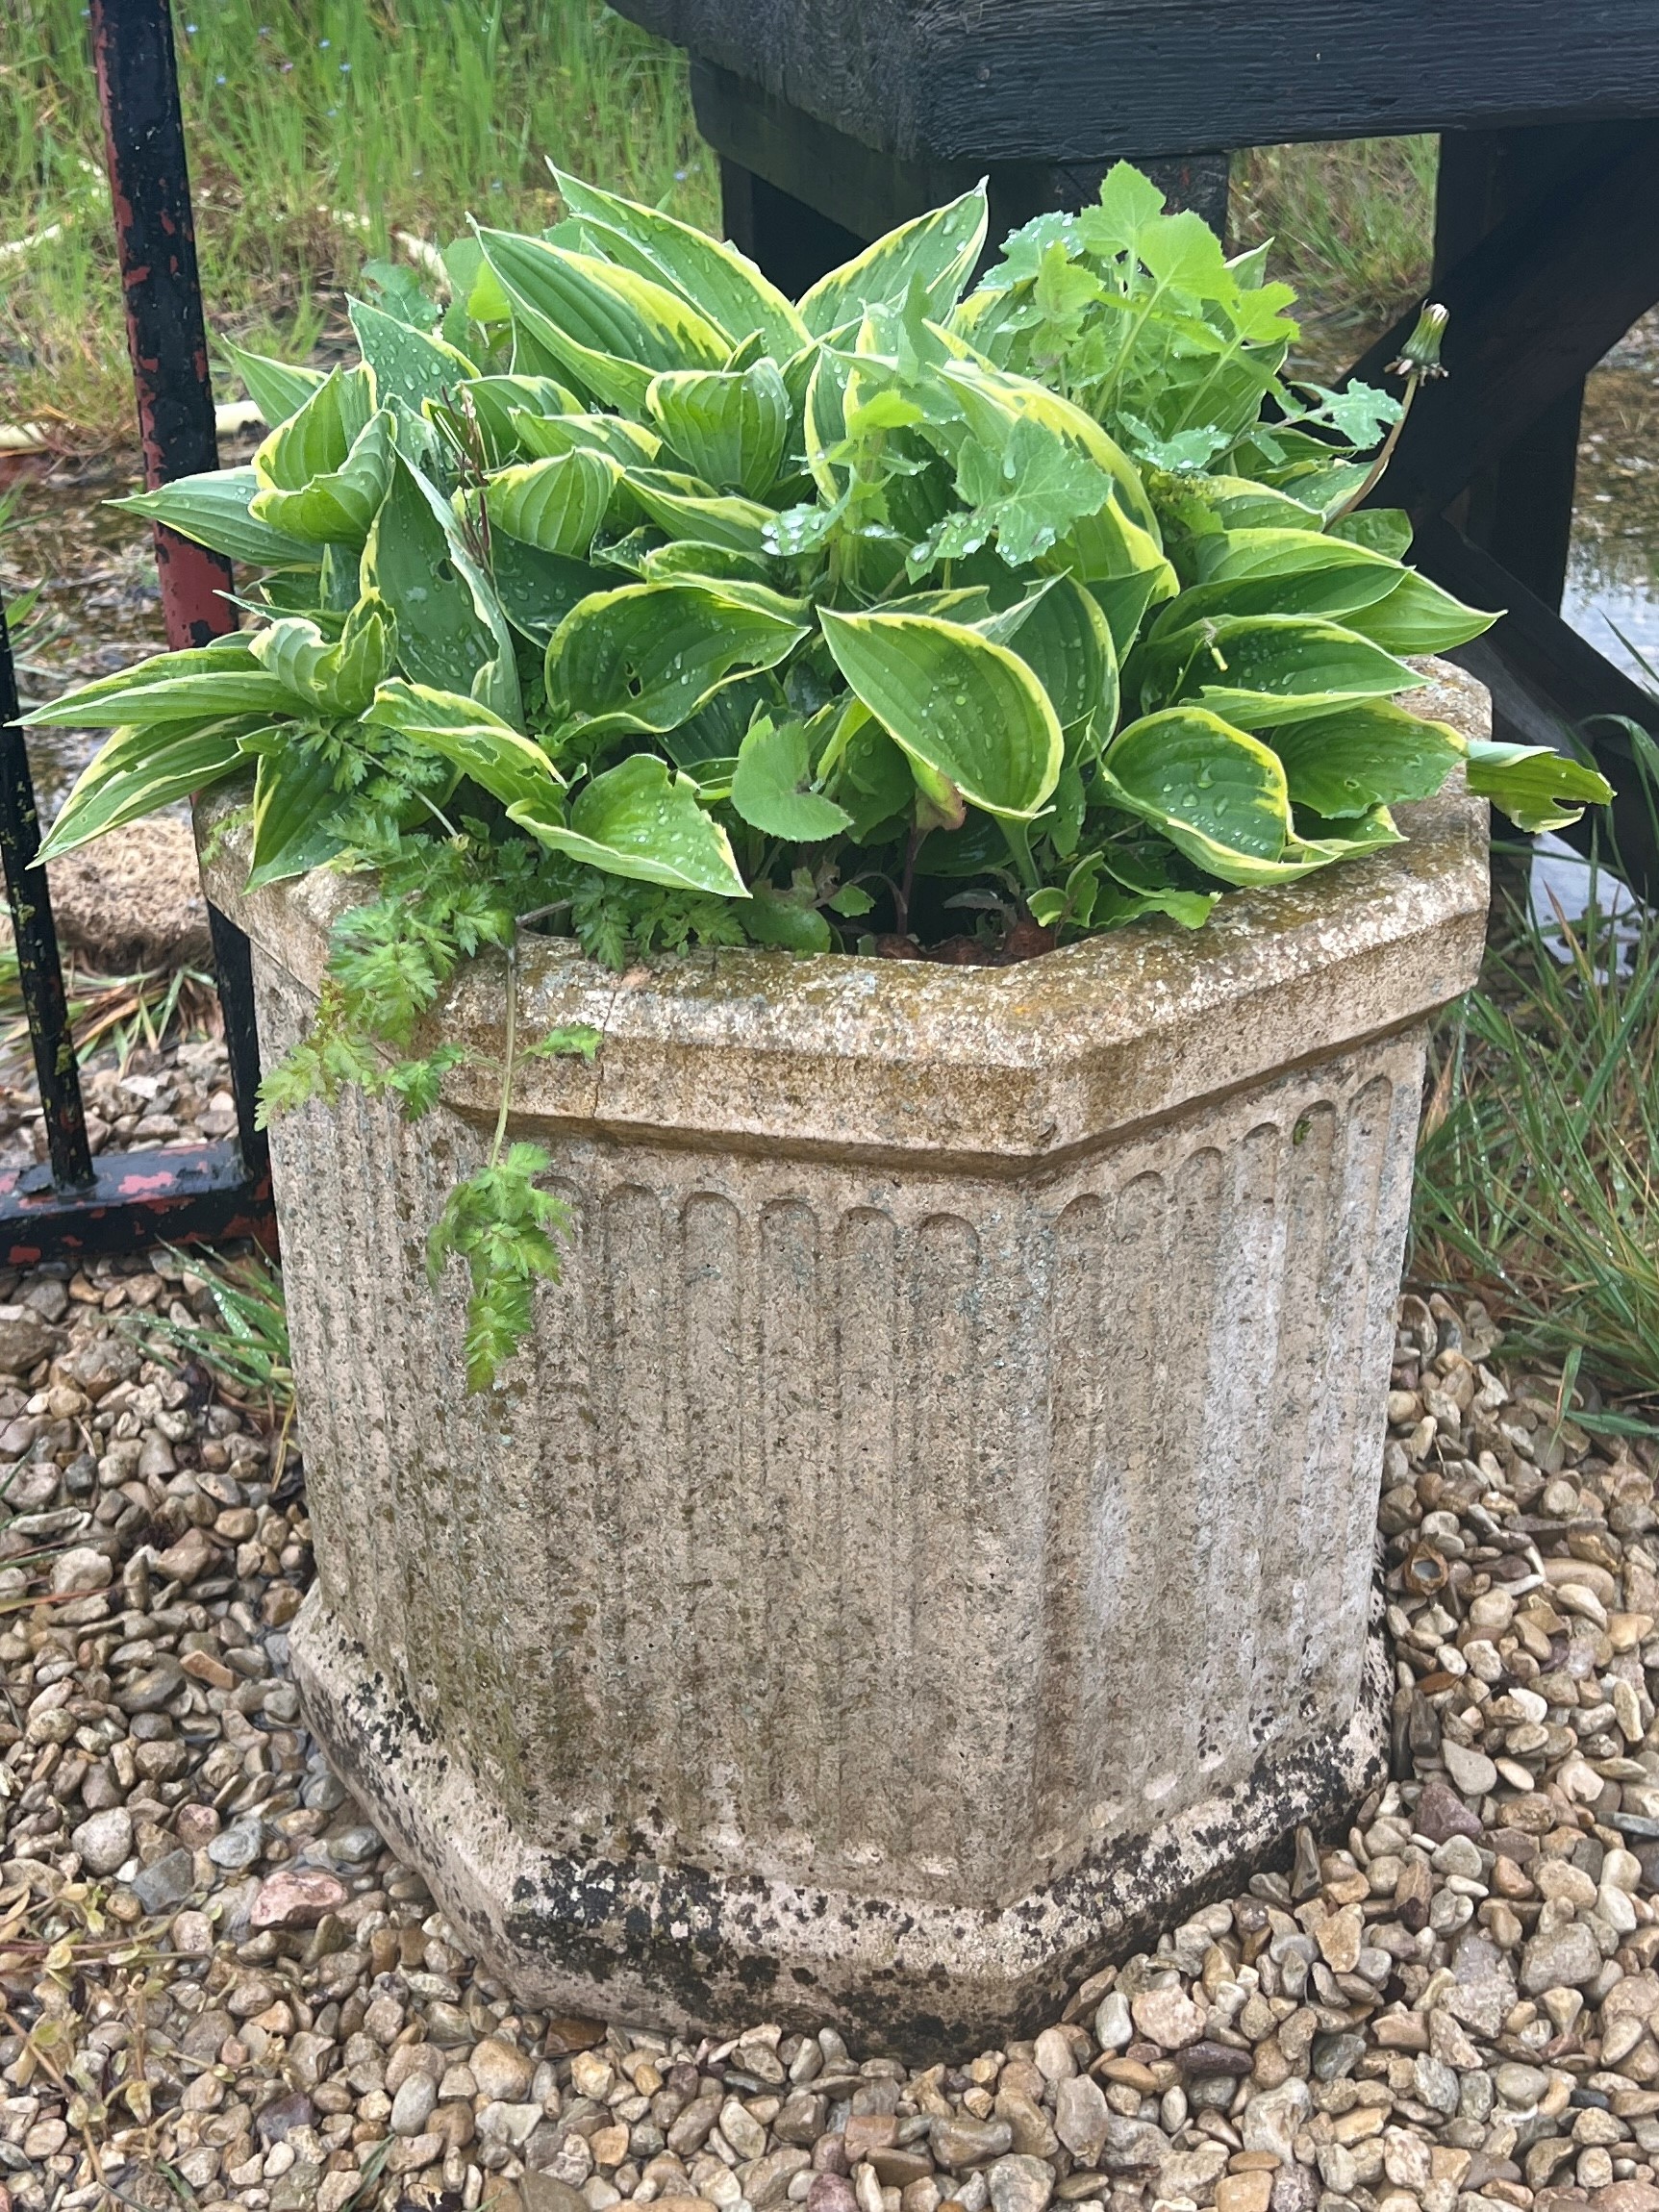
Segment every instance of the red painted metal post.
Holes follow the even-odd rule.
[[[146,481],[149,487],[218,465],[214,410],[168,0],[90,0],[90,29],[102,111]],[[154,532],[165,623],[171,647],[203,644],[236,627],[236,613],[223,596],[231,588],[230,563],[157,524]]]

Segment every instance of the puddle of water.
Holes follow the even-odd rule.
[[[1563,615],[1588,641],[1638,681],[1648,681],[1640,663],[1644,656],[1659,674],[1659,348],[1642,326],[1588,381],[1580,443],[1576,504]]]

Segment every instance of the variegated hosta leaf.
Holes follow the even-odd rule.
[[[479,374],[476,365],[457,348],[436,335],[425,332],[363,301],[351,300],[348,313],[364,360],[373,372],[377,396],[383,406],[396,398],[417,415],[427,400],[443,400]]]
[[[663,369],[722,366],[732,347],[720,330],[676,293],[649,278],[547,241],[481,229],[479,241],[520,323],[552,359],[604,404],[639,415],[652,373]]]
[[[1226,616],[1176,630],[1148,643],[1142,667],[1142,700],[1194,700],[1239,729],[1261,730],[1325,713],[1361,698],[1381,698],[1422,685],[1426,679],[1352,630],[1316,617],[1275,616]]]
[[[607,512],[621,472],[616,463],[602,453],[577,449],[557,457],[511,466],[490,479],[485,490],[485,503],[492,527],[545,552],[573,557],[586,555]]]
[[[275,428],[295,414],[326,380],[325,373],[302,364],[284,363],[247,351],[227,339],[219,338],[214,341],[242,382],[266,426]]]
[[[23,726],[149,726],[189,721],[207,722],[237,715],[289,712],[293,703],[281,679],[262,666],[245,635],[238,634],[208,646],[151,656],[127,669],[82,686],[22,717]]]
[[[550,803],[516,802],[508,813],[542,843],[607,873],[679,889],[740,898],[749,896],[724,831],[698,804],[695,784],[688,777],[672,773],[654,754],[635,753],[587,785],[571,807],[567,823]]]
[[[624,466],[655,466],[661,451],[661,441],[651,430],[623,416],[576,411],[559,415],[540,415],[515,408],[510,415],[514,434],[522,450],[536,458],[552,458],[575,450],[590,450],[610,456]]]
[[[376,591],[395,615],[398,665],[413,680],[477,697],[506,720],[515,721],[521,710],[512,636],[494,592],[461,540],[453,512],[426,477],[399,455],[364,555],[364,583]]]
[[[948,816],[951,805],[943,785],[982,811],[1015,820],[1028,820],[1039,812],[1055,788],[1064,756],[1063,735],[1053,705],[1030,667],[1007,647],[993,642],[971,628],[927,616],[878,614],[849,615],[822,609],[819,614],[827,644],[850,689],[909,757],[920,789]]]
[[[775,363],[765,358],[742,371],[671,371],[655,376],[645,394],[648,413],[666,443],[696,476],[717,489],[760,499],[771,488],[782,463],[791,424],[791,402]]]
[[[251,636],[250,650],[262,666],[280,678],[296,699],[325,718],[358,715],[367,706],[392,664],[396,629],[390,609],[372,594],[354,607],[339,640],[330,642],[310,618],[287,617]]]
[[[284,474],[297,474],[300,447],[273,453],[262,468],[263,445],[255,459],[255,468],[264,486],[250,502],[253,516],[293,536],[319,543],[364,544],[390,480],[394,452],[391,413],[383,410],[375,414],[358,434],[339,466],[311,475],[289,490],[275,481],[278,465]],[[306,409],[273,434],[267,447],[286,438],[302,422]]]
[[[1615,796],[1611,786],[1596,770],[1550,750],[1488,740],[1470,740],[1468,745],[1468,779],[1470,791],[1488,797],[1521,829],[1529,833],[1567,827],[1578,819],[1586,804],[1606,804]]]
[[[956,200],[900,226],[819,280],[799,301],[800,315],[813,335],[821,338],[860,319],[870,305],[902,306],[918,277],[924,289],[929,315],[938,317],[949,312],[960,295],[984,244],[988,209],[982,186]]]
[[[261,488],[298,491],[315,478],[341,468],[354,441],[375,412],[369,371],[361,367],[348,370],[336,368],[312,391],[299,408],[273,428],[256,451],[253,465]]]
[[[1220,880],[1241,885],[1273,879],[1294,832],[1285,768],[1269,746],[1201,707],[1178,707],[1149,716],[1122,730],[1103,755],[1103,778],[1109,797],[1155,825],[1185,856]]]
[[[487,453],[491,465],[503,465],[535,448],[523,446],[514,423],[514,415],[521,413],[532,420],[578,411],[582,403],[570,390],[551,378],[525,375],[500,374],[474,377],[466,382],[462,398],[471,410],[485,439]]]
[[[718,326],[733,346],[756,332],[778,359],[791,357],[810,342],[811,334],[797,310],[753,263],[731,246],[657,211],[598,189],[548,163],[566,206],[591,237],[596,253],[662,283]]]
[[[634,585],[595,595],[579,605],[554,634],[547,655],[547,691],[557,710],[587,724],[593,734],[671,731],[704,705],[722,685],[757,669],[774,666],[808,634],[805,622],[778,610],[789,604],[760,593],[754,601],[739,596],[742,587],[677,583]]]
[[[238,740],[254,725],[245,717],[204,724],[195,719],[117,729],[75,784],[38,852],[40,863],[56,860],[113,829],[210,789],[236,773],[245,764]]]
[[[147,491],[109,502],[113,507],[175,529],[179,534],[236,562],[263,567],[316,566],[319,555],[318,545],[255,518],[248,510],[261,486],[251,465],[179,478]]]
[[[687,543],[705,543],[760,559],[767,554],[772,542],[770,534],[775,518],[772,509],[738,494],[710,494],[696,479],[660,470],[627,469],[621,479],[624,490],[650,520]]]
[[[1284,764],[1292,801],[1329,820],[1363,816],[1375,807],[1428,797],[1438,791],[1467,750],[1465,739],[1446,725],[1418,716],[1387,700],[1367,700],[1269,731],[1265,739]]]
[[[268,732],[246,747],[257,759],[250,870],[243,890],[250,892],[300,876],[339,856],[345,843],[328,825],[339,800],[331,764],[320,745],[306,742],[304,730],[292,726]]]
[[[391,728],[436,751],[503,803],[555,806],[564,780],[541,747],[470,697],[397,679],[384,684],[364,718],[370,724]]]

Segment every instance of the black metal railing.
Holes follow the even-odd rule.
[[[0,606],[0,845],[47,1144],[47,1160],[25,1170],[0,1173],[0,1265],[19,1265],[56,1254],[139,1248],[156,1242],[273,1236],[267,1146],[254,1120],[259,1061],[248,941],[219,911],[209,910],[237,1119],[236,1140],[159,1150],[90,1154],[45,869],[34,866],[39,832],[4,611]],[[146,484],[154,485],[217,465],[217,446],[168,0],[92,0],[88,18],[103,117]],[[201,644],[236,627],[229,563],[158,525],[153,533],[169,646]]]

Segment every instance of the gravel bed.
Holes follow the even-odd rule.
[[[139,1045],[122,1059],[113,1044],[96,1050],[81,1068],[81,1083],[90,1150],[167,1149],[192,1145],[232,1134],[237,1126],[227,1050],[223,1041],[174,1027],[157,1046]],[[45,1159],[47,1151],[44,1123],[25,1041],[16,1052],[0,1059],[0,1169],[23,1168]]]
[[[189,1316],[204,1303],[199,1279],[166,1256],[0,1277],[0,2185],[27,2212],[123,2202],[153,2212],[229,2201],[268,2212],[442,2205],[446,2212],[604,2212],[624,2198],[679,2212],[1042,2212],[1207,2207],[1222,2212],[1494,2212],[1589,2201],[1604,2212],[1659,2212],[1659,1737],[1649,1670],[1659,1670],[1659,1555],[1650,1452],[1556,1421],[1549,1380],[1496,1370],[1482,1309],[1403,1300],[1378,1512],[1395,1675],[1394,1770],[1343,1839],[1298,1835],[1294,1861],[1086,1984],[1037,2039],[921,2070],[764,2023],[716,2043],[524,2010],[465,1954],[417,1876],[389,1852],[309,1739],[287,1671],[287,1632],[312,1568],[299,1467],[257,1416],[215,1394],[204,1370],[146,1359],[132,1312]]]

